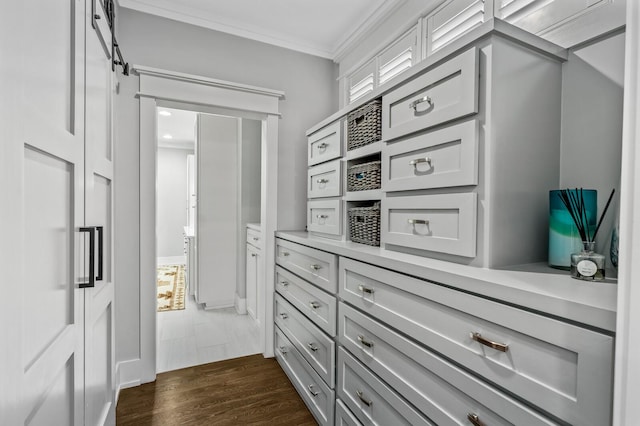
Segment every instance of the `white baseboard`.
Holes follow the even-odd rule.
[[[219,309],[232,307],[236,306],[234,300],[226,300],[214,304],[210,304],[206,302],[203,303],[203,307],[206,311],[207,310]]]
[[[237,313],[242,315],[247,314],[247,311],[246,298],[240,298],[236,293],[235,298],[235,306]]]
[[[117,363],[116,370],[115,403],[117,404],[120,392],[123,389],[129,388],[141,385],[142,381],[140,375],[140,364],[141,360],[138,359],[134,360],[130,360]]]

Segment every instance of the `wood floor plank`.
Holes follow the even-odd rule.
[[[117,426],[130,426],[219,425],[223,426],[254,425],[316,425],[315,420],[275,359],[265,359],[260,354],[188,368],[159,374],[155,382],[127,389],[121,391],[117,407]]]

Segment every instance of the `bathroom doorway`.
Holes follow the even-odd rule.
[[[263,337],[258,317],[246,314],[246,267],[245,246],[247,225],[259,225],[261,213],[261,169],[262,122],[230,111],[184,105],[157,106],[156,226],[158,287],[157,296],[156,372],[163,372],[262,352]]]

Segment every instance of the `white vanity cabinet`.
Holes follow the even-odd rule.
[[[262,238],[261,233],[260,226],[255,224],[249,224],[246,229],[246,308],[247,312],[254,320],[259,321],[259,302],[259,295],[263,288],[261,269],[261,247],[260,243]]]

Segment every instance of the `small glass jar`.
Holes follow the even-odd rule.
[[[595,253],[594,250],[595,242],[591,241],[582,241],[583,249],[581,252],[571,254],[571,269],[570,269],[572,278],[591,281],[603,280],[605,277],[605,257],[601,254]]]

